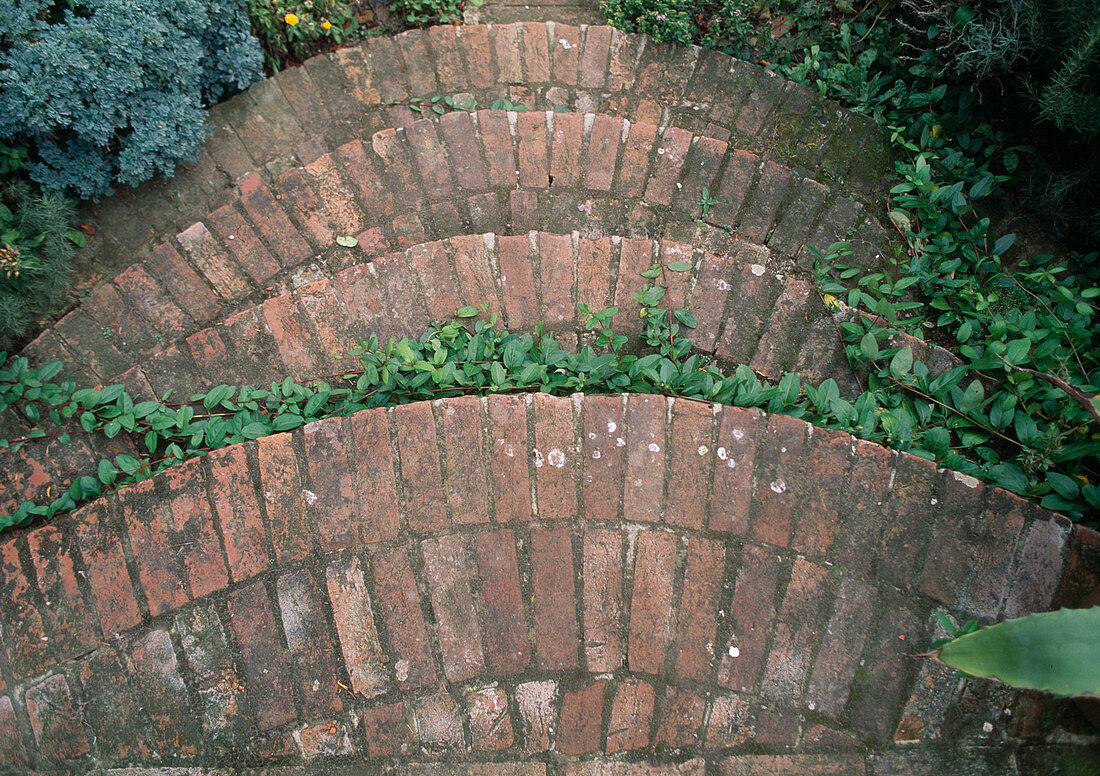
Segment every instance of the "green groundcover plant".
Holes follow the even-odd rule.
[[[683,331],[696,325],[688,309],[664,307],[666,272],[688,272],[692,265],[674,261],[664,270],[656,265],[643,274],[650,282],[634,294],[645,322],[644,344],[630,348],[627,336],[614,332],[615,308],[596,311],[582,305],[590,341],[575,354],[561,349],[553,335],[509,333],[496,329],[496,316],[473,320],[483,312],[469,306],[458,311],[455,321],[435,324],[416,341],[404,338],[381,345],[375,337],[347,356],[352,362],[333,379],[302,385],[289,378],[265,387],[219,385],[205,393],[172,399],[137,401],[121,385],[78,389],[71,380],[58,381],[60,362],[32,371],[24,358],[0,366],[0,411],[19,412],[36,427],[25,439],[4,440],[1,446],[16,449],[31,439],[54,436],[67,444],[71,435],[59,429],[74,420],[85,434],[134,435],[147,454],[140,459],[125,455],[99,462],[97,469],[74,477],[63,494],[50,503],[24,502],[14,514],[0,518],[0,528],[20,525],[68,511],[112,488],[145,478],[173,464],[225,446],[300,427],[311,421],[369,408],[458,395],[538,390],[563,396],[577,391],[657,393],[787,414],[910,452],[1037,499],[1056,493],[1066,513],[1093,521],[1100,508],[1100,489],[1080,479],[1081,457],[1068,457],[1046,469],[1047,425],[1014,445],[966,439],[989,420],[990,399],[970,368],[961,366],[933,380],[928,367],[914,358],[911,346],[891,347],[884,332],[869,327],[848,351],[855,361],[870,365],[869,388],[854,400],[843,397],[833,379],[812,387],[790,372],[775,384],[765,383],[744,364],[728,372],[710,357],[694,351]],[[1098,442],[1082,443],[1094,457]]]

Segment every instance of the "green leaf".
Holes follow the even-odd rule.
[[[860,350],[864,356],[870,359],[874,359],[878,357],[880,351],[876,337],[872,332],[868,332],[860,339]]]
[[[456,311],[456,317],[461,318],[467,318],[476,317],[479,313],[478,308],[471,306],[465,306]]]
[[[105,485],[112,485],[117,478],[118,470],[108,458],[100,461],[97,472],[99,481]]]
[[[335,238],[335,242],[340,246],[350,248],[358,246],[358,240],[353,236],[340,235]]]
[[[1016,237],[1015,233],[1009,233],[996,240],[991,253],[997,255],[1002,255],[1011,248],[1015,241]]]
[[[890,363],[890,371],[894,378],[900,378],[909,372],[913,364],[913,352],[911,346],[906,346],[895,354]]]
[[[265,424],[258,422],[252,422],[244,426],[241,430],[240,434],[247,439],[257,439],[266,435],[270,432],[268,428]]]
[[[1086,696],[1100,697],[1100,661],[1096,660],[1096,650],[1100,640],[1100,606],[1087,609],[1066,609],[1029,615],[990,626],[950,642],[931,654],[934,659],[972,676],[994,679],[1017,688],[1037,690],[1072,697]]]
[[[670,271],[681,272],[690,271],[692,268],[692,264],[687,262],[679,261],[673,261],[668,264],[667,267]]]
[[[285,432],[299,427],[304,425],[305,421],[300,415],[289,413],[284,413],[275,417],[272,424],[272,428],[274,432]]]

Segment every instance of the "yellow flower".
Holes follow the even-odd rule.
[[[294,13],[288,13],[284,18],[284,20],[287,24],[292,26],[297,24],[299,22],[299,18]]]
[[[326,30],[331,28],[331,23],[327,20],[326,20],[321,23],[321,28]]]

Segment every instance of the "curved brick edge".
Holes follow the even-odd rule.
[[[774,255],[765,264],[805,274],[813,259],[807,243],[822,248],[853,230],[868,247],[880,246],[887,235],[857,202],[830,194],[822,185],[729,144],[680,130],[595,115],[482,111],[475,114],[455,113],[376,133],[369,147],[356,140],[280,176],[272,189],[254,174],[242,181],[237,202],[223,206],[153,251],[110,282],[100,283],[83,303],[24,350],[33,362],[61,358],[85,372],[84,382],[104,382],[163,346],[224,318],[245,301],[261,302],[273,289],[286,288],[361,260],[362,253],[335,247],[337,235],[357,235],[367,255],[470,232],[514,234],[540,229],[562,233],[664,237],[697,245],[715,233],[696,224],[702,189],[709,189],[716,201],[708,216],[714,224],[732,223],[743,240],[768,246]]]
[[[174,180],[157,181],[117,195],[93,208],[101,230],[91,249],[94,258],[139,254],[224,203],[225,190],[252,172],[276,176],[292,164],[306,163],[342,144],[388,127],[410,125],[418,114],[387,101],[455,94],[484,108],[505,97],[533,109],[569,108],[577,111],[617,114],[634,121],[677,126],[761,153],[812,178],[836,183],[848,194],[877,207],[883,200],[891,155],[882,133],[869,118],[843,110],[804,86],[787,82],[751,64],[697,48],[652,43],[647,37],[619,32],[611,27],[529,24],[442,26],[382,38],[313,59],[300,68],[290,68],[212,110],[214,134],[191,169],[181,170]]]
[[[540,394],[440,400],[362,412],[215,452],[0,545],[0,761],[15,765],[209,764],[433,754],[464,758],[529,756],[550,749],[568,758],[622,752],[651,757],[700,756],[719,763],[718,772],[880,773],[880,764],[934,762],[931,753],[892,750],[894,742],[943,743],[964,760],[970,747],[1010,761],[1018,745],[1007,712],[1014,696],[907,657],[928,648],[936,610],[987,621],[1048,608],[1060,580],[1072,527],[1062,518],[925,461],[781,416],[648,395],[550,397]]]
[[[461,306],[488,307],[501,314],[503,326],[512,332],[532,332],[541,321],[567,349],[575,350],[584,340],[578,302],[596,309],[618,306],[617,330],[630,336],[642,334],[637,303],[629,296],[646,282],[639,275],[655,262],[664,266],[678,260],[693,264],[691,273],[666,272],[670,305],[691,309],[699,326],[686,332],[700,352],[713,354],[729,368],[742,362],[773,382],[787,371],[795,371],[810,385],[834,378],[845,396],[857,396],[861,386],[848,365],[838,323],[856,315],[851,309],[828,310],[810,284],[768,271],[769,252],[761,246],[734,240],[727,254],[719,255],[681,243],[615,237],[592,240],[578,236],[535,232],[519,236],[466,235],[387,253],[241,310],[175,343],[157,343],[165,347],[121,374],[103,378],[104,384],[122,382],[136,399],[165,396],[186,397],[220,384],[266,385],[289,375],[302,382],[332,376],[343,365],[338,359],[374,334],[384,343],[392,337],[420,337],[431,321],[446,320]],[[82,435],[74,424],[75,444],[64,450],[57,442],[29,441],[17,453],[0,452],[0,511],[9,513],[27,498],[43,498],[47,486],[61,487],[79,471],[91,471],[99,459],[117,453],[126,442]],[[926,363],[948,365],[949,355],[917,339],[898,335]]]

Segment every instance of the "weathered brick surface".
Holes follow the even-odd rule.
[[[448,523],[434,420],[431,405],[425,402],[395,408],[393,418],[396,427],[401,466],[401,480],[404,497],[404,505],[410,529],[419,532],[437,531]]]
[[[764,664],[766,645],[775,611],[775,595],[779,582],[780,558],[766,549],[747,544],[743,549],[728,619],[730,630],[722,657],[718,677],[719,684],[732,690],[749,693],[753,692]]]
[[[274,728],[293,720],[297,715],[294,704],[287,702],[293,694],[291,673],[286,654],[281,646],[281,638],[277,631],[267,591],[262,582],[257,581],[234,592],[228,600],[228,611],[233,631],[239,648],[244,682],[248,690],[250,702],[257,727],[262,730]]]
[[[408,554],[404,547],[378,553],[372,560],[375,588],[378,592],[381,619],[385,626],[389,651],[395,658],[394,668],[397,684],[400,689],[416,688],[432,684],[437,678],[429,642],[429,632],[420,605],[420,599]]]
[[[568,528],[546,528],[538,526],[531,528],[530,545],[534,607],[536,656],[538,665],[546,670],[563,670],[578,666],[577,644],[579,637],[575,605],[576,598],[573,571],[573,551]]]
[[[552,731],[557,729],[559,707],[556,701],[559,693],[557,683],[553,681],[537,681],[520,684],[516,687],[515,696],[522,724],[526,751],[530,753],[548,751],[552,743]]]
[[[654,712],[655,696],[653,686],[643,681],[626,681],[616,686],[610,714],[605,751],[609,754],[616,752],[643,749],[650,744],[650,727]]]
[[[604,699],[607,683],[601,679],[572,691],[564,691],[562,696],[560,718],[557,730],[556,750],[567,755],[585,755],[596,751],[600,746]]]
[[[443,658],[444,672],[450,682],[465,681],[483,672],[484,664],[481,636],[467,569],[467,550],[459,536],[449,536],[439,539],[422,542],[421,547],[424,558],[437,634]]]
[[[24,701],[39,755],[44,761],[53,762],[81,757],[89,752],[91,748],[87,733],[81,723],[79,713],[67,680],[63,674],[53,674],[29,687],[25,692]]]
[[[333,655],[334,647],[321,607],[321,595],[316,581],[305,570],[280,576],[277,581],[276,590],[280,616],[305,718],[320,718],[339,712],[343,707]]]
[[[673,607],[673,579],[676,566],[676,539],[674,535],[660,532],[645,531],[637,535],[628,648],[629,666],[632,671],[653,674],[661,672],[673,635],[674,612]]]
[[[134,670],[133,677],[143,699],[144,710],[151,723],[151,742],[156,748],[186,756],[198,754],[202,731],[190,707],[190,701],[171,638],[165,630],[154,630],[133,645],[131,654]]]
[[[535,424],[534,457],[536,493],[539,517],[544,520],[569,519],[576,515],[577,500],[575,478],[576,445],[574,441],[572,401],[566,398],[556,398],[543,393],[537,393],[533,395],[532,408]]]

